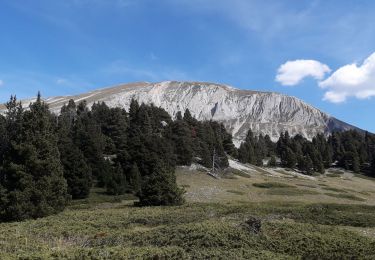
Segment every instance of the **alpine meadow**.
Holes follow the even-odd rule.
[[[77,260],[168,259],[375,259],[375,49],[375,3],[371,1],[215,0],[136,0],[96,0],[36,1],[5,0],[0,3],[0,27],[2,34],[0,42],[0,260],[33,260],[66,259]]]

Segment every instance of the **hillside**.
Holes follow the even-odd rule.
[[[189,109],[192,115],[199,120],[213,120],[222,122],[233,135],[235,144],[239,145],[246,135],[247,131],[251,129],[256,133],[269,134],[273,142],[277,140],[281,132],[288,131],[292,135],[299,134],[310,139],[318,133],[328,134],[334,131],[342,131],[357,128],[335,118],[294,97],[272,92],[263,92],[238,89],[225,85],[201,82],[184,82],[169,81],[157,83],[149,83],[143,82],[126,84],[97,90],[80,95],[51,97],[46,100],[52,111],[58,113],[63,105],[67,103],[70,98],[78,102],[86,99],[90,107],[94,102],[105,102],[111,107],[117,107],[128,108],[132,98],[142,102],[162,107],[173,117],[177,112]],[[23,104],[29,104],[32,100],[24,100]]]
[[[62,213],[46,218],[15,223],[0,223],[0,259],[180,259],[327,259],[373,259],[375,255],[375,210],[374,203],[375,181],[361,178],[350,172],[330,172],[331,175],[310,178],[290,173],[231,163],[238,170],[231,168],[227,178],[215,179],[194,168],[180,167],[177,172],[178,183],[186,189],[187,205],[175,207],[154,207],[138,208],[133,206],[133,198],[127,195],[114,197],[105,195],[102,189],[94,189],[89,199],[73,201],[68,209]]]

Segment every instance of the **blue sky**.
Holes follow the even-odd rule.
[[[219,82],[245,89],[281,92],[298,97],[340,119],[375,133],[375,55],[371,56],[375,51],[375,1],[321,0],[260,1],[242,0],[34,0],[0,0],[0,101],[6,101],[12,93],[21,98],[33,96],[39,90],[46,96],[74,94],[120,83],[139,81],[186,80]]]

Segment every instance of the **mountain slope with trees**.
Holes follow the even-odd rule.
[[[375,177],[375,135],[355,131],[335,132],[327,138],[322,134],[318,134],[310,141],[300,135],[291,137],[287,131],[282,133],[277,142],[272,142],[270,135],[258,135],[249,130],[245,139],[238,149],[234,146],[232,135],[227,132],[223,124],[213,121],[199,121],[193,117],[189,110],[179,111],[173,119],[164,109],[152,105],[140,104],[134,99],[130,102],[129,111],[118,107],[112,108],[103,102],[93,104],[90,110],[85,100],[77,104],[72,99],[61,108],[59,115],[51,113],[48,106],[39,96],[26,110],[13,96],[8,103],[5,116],[0,116],[1,145],[0,158],[0,220],[5,221],[42,217],[62,211],[70,200],[87,198],[93,186],[104,187],[109,195],[134,194],[139,198],[138,206],[167,205],[178,205],[184,202],[182,189],[177,186],[175,172],[176,166],[198,163],[208,168],[214,165],[219,169],[225,169],[229,166],[228,157],[240,160],[240,162],[263,166],[266,159],[269,167],[279,166],[296,169],[306,174],[323,173],[327,167],[336,166]]]

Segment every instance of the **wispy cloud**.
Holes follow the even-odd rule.
[[[318,61],[314,60],[296,60],[292,61],[288,61],[280,66],[277,73],[275,80],[285,86],[294,86],[300,83],[304,78],[308,77],[312,77],[318,80],[322,80],[324,78],[325,74],[331,71],[327,65],[323,64]]]
[[[2,88],[0,100],[4,101],[8,99],[10,95],[16,95],[21,98],[27,98],[35,95],[39,90],[45,96],[49,96],[65,94],[74,94],[81,91],[86,91],[94,85],[82,77],[78,77],[74,75],[59,76],[33,71],[19,70],[8,73],[3,73],[2,76],[4,78],[3,83],[6,87]]]
[[[159,59],[158,56],[156,56],[152,51],[149,56],[152,61],[155,61]]]
[[[114,75],[123,76],[124,78],[129,77],[136,80],[163,81],[161,80],[183,80],[188,79],[188,75],[184,72],[177,69],[163,66],[143,67],[139,67],[131,66],[127,63],[123,61],[115,61],[100,70],[100,72],[109,75]]]
[[[271,1],[254,0],[250,1],[246,0],[233,0],[229,1],[225,0],[182,0],[178,1],[170,0],[164,0],[168,3],[179,7],[186,7],[196,12],[203,12],[218,15],[233,22],[240,27],[254,32],[258,32],[265,36],[276,35],[276,33],[294,27],[301,27],[309,21],[309,16],[312,12],[316,1],[312,1],[302,9],[294,9],[287,5],[279,1],[269,2]]]
[[[4,81],[0,79],[0,86],[3,86],[4,85]]]

